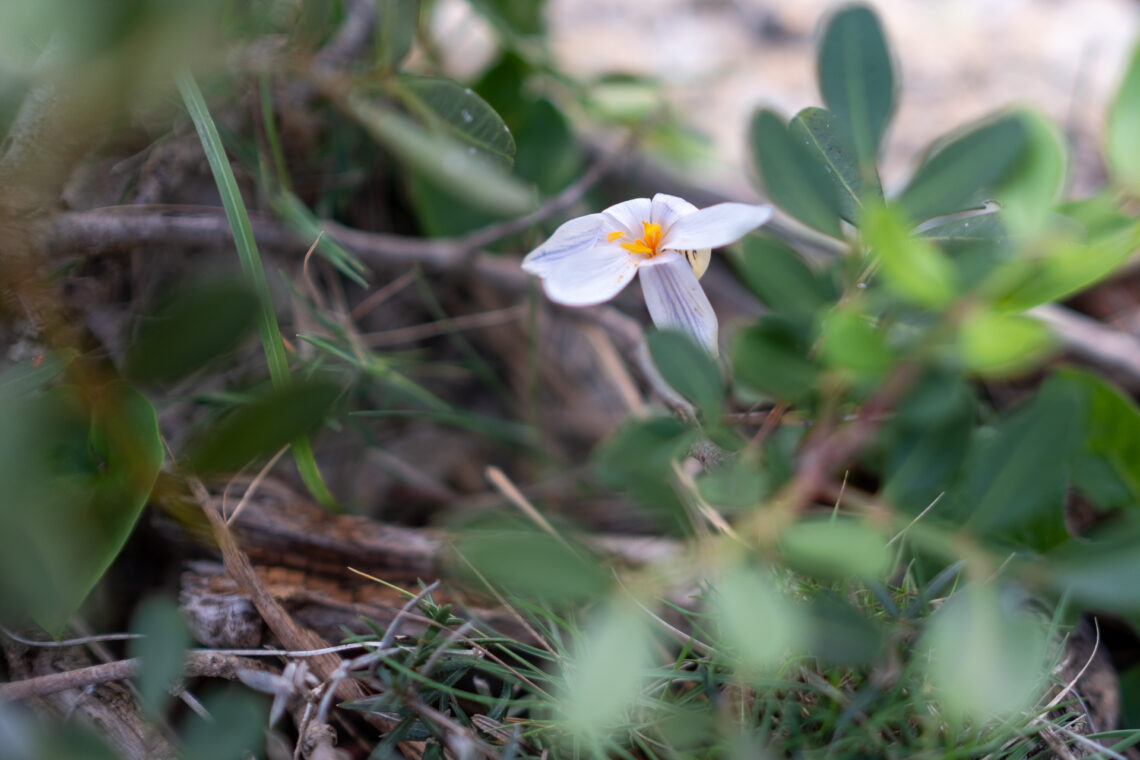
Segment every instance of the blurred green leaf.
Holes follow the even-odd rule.
[[[748,387],[786,399],[799,399],[813,391],[819,370],[809,356],[810,347],[803,333],[785,320],[774,317],[764,317],[753,326],[741,329],[733,337],[731,351],[733,369],[736,380]]]
[[[873,167],[883,133],[893,111],[895,90],[891,58],[877,17],[871,9],[862,5],[849,5],[842,8],[830,18],[819,46],[818,59],[818,74],[822,98],[849,134],[849,141],[863,165]]]
[[[977,401],[971,386],[959,376],[940,373],[930,373],[920,380],[901,404],[883,433],[884,485],[882,493],[886,501],[909,514],[918,514],[952,486],[958,477],[970,446],[972,434],[977,423]]]
[[[958,287],[958,277],[951,261],[927,240],[911,236],[901,218],[885,206],[867,210],[862,229],[865,238],[880,265],[886,284],[898,295],[918,305],[936,309],[946,306],[955,297]]]
[[[518,35],[539,35],[545,31],[544,14],[545,0],[472,0],[472,6],[484,13],[496,26]]]
[[[485,155],[507,171],[513,164],[516,148],[514,139],[509,129],[497,112],[469,87],[447,78],[404,74],[399,77],[400,86],[410,92],[435,115],[439,122],[454,138],[478,150],[480,155]]]
[[[769,574],[749,567],[734,567],[717,577],[713,585],[714,592],[711,598],[710,611],[719,629],[722,644],[749,670],[762,672],[777,668],[797,654],[807,632],[807,624],[801,611],[777,589],[773,579]]]
[[[962,498],[971,514],[969,524],[977,535],[1015,542],[1039,550],[1046,550],[1069,539],[1064,523],[1064,509],[1068,480],[1068,463],[1080,441],[1081,402],[1068,387],[1060,383],[1047,382],[1032,401],[1000,421],[991,435],[978,435],[967,460]]]
[[[186,446],[185,457],[192,471],[203,474],[237,471],[255,461],[268,457],[291,441],[312,430],[322,421],[332,404],[341,393],[341,386],[330,381],[311,380],[291,384],[283,388],[270,390],[231,411],[195,433]]]
[[[1068,368],[1057,372],[1048,380],[1052,385],[1065,388],[1081,400],[1083,413],[1081,429],[1085,436],[1084,444],[1089,454],[1099,458],[1109,465],[1111,471],[1127,485],[1133,495],[1132,506],[1140,505],[1140,410],[1134,401],[1095,375],[1076,369]]]
[[[78,351],[71,349],[65,349],[61,351],[46,353],[38,361],[23,361],[15,364],[0,372],[0,402],[13,399],[37,391],[61,373],[78,355]]]
[[[142,638],[132,639],[128,645],[128,656],[141,660],[140,671],[135,681],[139,692],[143,711],[152,719],[161,717],[174,687],[182,675],[186,650],[191,644],[190,634],[175,602],[159,597],[154,597],[141,602],[132,615],[131,633],[141,634]]]
[[[359,93],[349,97],[347,106],[352,114],[376,140],[412,169],[472,205],[490,212],[505,215],[517,215],[530,211],[534,204],[533,191],[486,158],[475,145],[466,144],[447,132],[428,129],[381,102]]]
[[[818,153],[811,146],[810,137],[794,139],[780,117],[770,110],[762,109],[753,114],[750,126],[749,137],[753,160],[770,198],[778,206],[804,223],[826,234],[836,237],[840,236],[839,220],[841,208],[834,184]]]
[[[1026,142],[1026,129],[1022,119],[1015,115],[1006,116],[976,125],[934,147],[897,200],[898,207],[910,218],[917,221],[964,210],[975,193],[1002,178],[1020,156]]]
[[[607,589],[608,575],[594,555],[565,537],[561,540],[527,525],[509,519],[488,519],[463,528],[456,542],[456,550],[477,572],[497,588],[514,594],[552,604],[579,602],[595,598]]]
[[[1031,369],[1045,359],[1056,345],[1049,328],[1037,319],[1019,314],[1002,313],[983,308],[975,308],[969,312],[959,325],[957,344],[964,367],[972,372],[991,377],[1009,376]]]
[[[629,74],[610,74],[600,78],[589,87],[585,104],[591,116],[599,122],[627,126],[639,125],[653,118],[654,114],[660,111],[664,103],[660,83],[651,78]]]
[[[829,304],[836,295],[824,280],[809,267],[797,252],[779,240],[761,234],[747,236],[739,246],[730,249],[730,257],[745,285],[774,312],[809,321],[813,320],[817,311]]]
[[[525,112],[516,127],[515,134],[516,145],[515,168],[518,175],[535,184],[542,195],[553,195],[562,190],[577,177],[583,166],[582,149],[566,116],[548,98],[540,98],[527,104]]]
[[[598,741],[626,720],[628,713],[641,691],[648,665],[652,640],[638,609],[631,604],[612,602],[603,607],[591,622],[565,670],[565,682],[559,698],[561,716],[569,729],[581,738]]]
[[[1033,111],[1021,111],[1014,114],[1024,126],[1024,146],[1009,170],[994,188],[994,195],[1002,207],[1002,217],[1005,223],[1015,234],[1024,235],[1041,232],[1048,220],[1050,212],[1062,193],[1066,179],[1068,159],[1065,138],[1050,121]]]
[[[628,423],[596,449],[592,458],[598,478],[610,486],[628,490],[648,507],[678,516],[683,508],[673,488],[672,462],[689,448],[698,433],[678,419],[671,417],[658,417]]]
[[[718,368],[711,356],[688,335],[673,331],[652,331],[647,338],[648,347],[655,364],[665,381],[689,401],[693,403],[705,418],[718,418],[723,406],[724,392],[723,381]]]
[[[1013,607],[1013,603],[1000,601],[992,587],[973,585],[954,595],[933,618],[923,640],[930,653],[929,674],[943,707],[952,715],[984,721],[999,719],[1029,707],[1047,683],[1047,651],[1044,625],[1025,610]]]
[[[848,303],[828,313],[821,322],[819,343],[819,357],[830,366],[862,375],[879,376],[892,366],[893,358],[883,335],[855,305]]]
[[[385,0],[376,4],[378,13],[375,38],[377,67],[384,71],[391,71],[401,63],[410,50],[414,37],[416,24],[419,12],[420,0]]]
[[[794,142],[805,144],[818,153],[838,201],[840,213],[848,222],[858,223],[865,198],[872,198],[881,202],[883,194],[878,175],[873,163],[861,168],[848,135],[841,132],[834,115],[826,110],[818,108],[806,108],[795,116],[789,125],[789,133]]]
[[[243,760],[251,755],[258,756],[264,743],[264,735],[267,718],[265,699],[248,691],[234,690],[211,695],[201,701],[213,719],[207,720],[196,715],[191,717],[181,732],[182,760]]]
[[[953,218],[922,230],[917,236],[934,244],[950,256],[960,277],[962,291],[981,290],[980,284],[993,272],[1013,256],[1016,241],[1010,237],[1001,213],[996,212],[968,216],[964,218]]]
[[[889,569],[892,557],[883,535],[865,522],[848,518],[814,518],[800,521],[785,529],[780,536],[779,547],[781,554],[790,567],[813,576],[830,579],[855,578],[881,578]]]
[[[73,386],[60,386],[35,396],[0,399],[0,483],[4,498],[0,505],[0,617],[31,616],[51,634],[57,634],[78,608],[125,544],[146,502],[164,457],[154,409],[145,398],[127,385],[116,383],[100,388],[92,399]]]
[[[1074,602],[1084,607],[1133,616],[1140,614],[1140,584],[1133,581],[1140,576],[1140,523],[1133,519],[1126,521],[1116,521],[1106,528],[1060,546],[1041,561],[1037,569],[1048,577],[1056,591],[1070,596]]]
[[[1134,195],[1140,193],[1140,148],[1137,137],[1140,133],[1140,44],[1134,48],[1129,66],[1118,91],[1109,109],[1104,140],[1104,156],[1113,180]]]
[[[1090,286],[1109,275],[1128,259],[1140,245],[1140,225],[1133,221],[1127,228],[1114,227],[1109,231],[1095,233],[1085,242],[1079,242],[1063,232],[1047,242],[1033,260],[1012,262],[1011,270],[1025,275],[1014,280],[1011,286],[1003,288],[995,303],[997,307],[1013,311],[1022,311],[1044,303],[1059,301]],[[1011,278],[1000,270],[994,273],[994,282],[1003,284]]]
[[[883,633],[878,623],[863,611],[838,598],[820,593],[807,606],[806,637],[810,652],[826,665],[851,666],[867,665],[879,657],[883,648]]]
[[[158,307],[140,321],[135,340],[128,350],[124,372],[135,382],[152,384],[169,383],[180,379],[209,363],[213,359],[236,348],[255,326],[258,307],[256,296],[246,284],[232,279],[198,283],[177,288],[173,293],[166,294]]]

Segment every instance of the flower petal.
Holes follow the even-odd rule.
[[[696,250],[719,247],[732,243],[767,222],[772,213],[772,207],[737,203],[721,203],[679,218],[665,233],[660,247],[669,250]]]
[[[602,235],[605,219],[601,214],[593,214],[569,220],[561,225],[548,240],[528,254],[522,262],[522,268],[529,273],[541,276],[568,257],[589,250],[595,246]]]
[[[571,258],[565,258],[543,273],[545,292],[550,299],[561,304],[571,306],[585,306],[597,304],[610,300],[633,280],[644,257],[633,255],[623,249],[617,244],[603,244],[588,250],[579,252]]]
[[[642,222],[650,221],[652,205],[650,200],[646,198],[638,198],[616,204],[601,212],[617,223],[617,228],[622,230],[635,240],[642,237],[644,233]]]
[[[666,252],[654,258],[651,265],[643,266],[641,270],[642,289],[650,315],[657,326],[661,328],[677,329],[688,334],[714,356],[718,353],[717,340],[718,325],[717,318],[688,261],[678,253]]]
[[[659,193],[652,199],[651,223],[660,224],[666,232],[677,220],[684,216],[697,212],[697,208],[689,202],[676,196]]]

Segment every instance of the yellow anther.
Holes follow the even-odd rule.
[[[620,231],[612,231],[606,236],[607,242],[613,242],[623,237],[624,233]]]
[[[643,237],[633,242],[621,243],[621,247],[632,253],[653,257],[659,253],[658,248],[662,238],[661,225],[642,221]],[[607,241],[612,242],[624,236],[622,232],[612,232],[607,235]]]

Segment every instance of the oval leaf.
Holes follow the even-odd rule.
[[[221,281],[213,283],[201,283],[182,288],[168,296],[168,300],[140,322],[136,339],[127,353],[125,372],[133,381],[141,383],[166,383],[181,379],[218,356],[235,348],[254,329],[258,307],[256,296],[251,289],[239,281]]]
[[[759,110],[753,116],[750,127],[750,144],[755,165],[771,200],[787,212],[809,226],[835,237],[840,237],[840,205],[832,182],[818,156],[810,147],[809,142],[793,140],[781,118],[769,110]]]
[[[955,297],[958,287],[958,276],[952,262],[939,250],[924,239],[913,237],[908,233],[902,220],[888,208],[880,207],[868,210],[862,231],[881,267],[882,274],[889,288],[902,297],[918,305],[936,309],[945,306]]]
[[[873,163],[861,168],[849,137],[839,129],[835,116],[828,111],[818,108],[807,108],[795,116],[788,129],[793,140],[806,145],[819,154],[819,158],[824,166],[838,201],[841,215],[849,222],[858,223],[865,198],[873,198],[881,201],[883,196],[879,177]]]
[[[340,393],[340,385],[327,381],[309,381],[271,390],[226,414],[196,434],[187,446],[186,457],[191,468],[198,473],[228,472],[237,470],[256,460],[267,457],[294,439],[316,427]]]
[[[1105,135],[1104,155],[1111,175],[1115,182],[1127,188],[1133,195],[1140,194],[1140,148],[1137,138],[1140,133],[1140,45],[1136,46],[1129,67],[1108,113]]]
[[[898,199],[898,205],[910,218],[919,221],[964,210],[978,191],[990,185],[1003,176],[1019,156],[1025,143],[1025,126],[1018,116],[1008,115],[996,120],[977,125],[932,150]]]
[[[830,18],[819,48],[818,69],[820,88],[823,99],[847,130],[849,143],[854,146],[861,164],[873,166],[881,139],[894,107],[895,86],[891,58],[878,20],[873,10],[861,5],[853,5],[841,9]]]
[[[1051,331],[1041,322],[1028,316],[996,312],[986,309],[975,309],[960,323],[958,335],[958,349],[964,366],[971,371],[987,377],[997,377],[1013,375],[1035,367],[1050,354],[1055,344]]]
[[[740,245],[729,251],[729,255],[742,281],[757,297],[773,311],[798,319],[813,320],[815,313],[837,296],[824,278],[813,271],[800,254],[782,242],[762,234],[754,234],[745,238]]]
[[[647,338],[648,346],[654,362],[665,381],[699,409],[705,418],[718,416],[723,403],[723,384],[719,369],[706,351],[685,334],[673,331],[653,331]]]
[[[809,347],[801,334],[784,320],[770,317],[759,320],[756,325],[738,331],[733,339],[731,352],[734,375],[739,382],[756,390],[787,399],[798,399],[813,391],[819,370],[809,357]]]
[[[881,578],[890,567],[892,555],[883,535],[864,522],[845,518],[831,520],[825,518],[801,521],[789,527],[780,535],[779,546],[782,555],[791,567],[806,573],[825,578]]]
[[[443,127],[454,137],[493,159],[505,169],[509,169],[513,163],[516,148],[514,139],[505,123],[496,111],[470,88],[448,78],[408,75],[400,75],[400,83],[434,113]]]

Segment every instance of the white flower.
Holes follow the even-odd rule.
[[[681,198],[658,193],[653,199],[639,198],[617,204],[602,212],[570,220],[559,227],[547,241],[524,257],[523,270],[542,278],[546,294],[552,301],[569,306],[595,305],[612,299],[641,272],[641,284],[650,315],[657,326],[684,331],[715,355],[717,351],[717,318],[699,283],[709,263],[711,249],[731,244],[770,219],[771,207],[727,202],[699,210]]]

